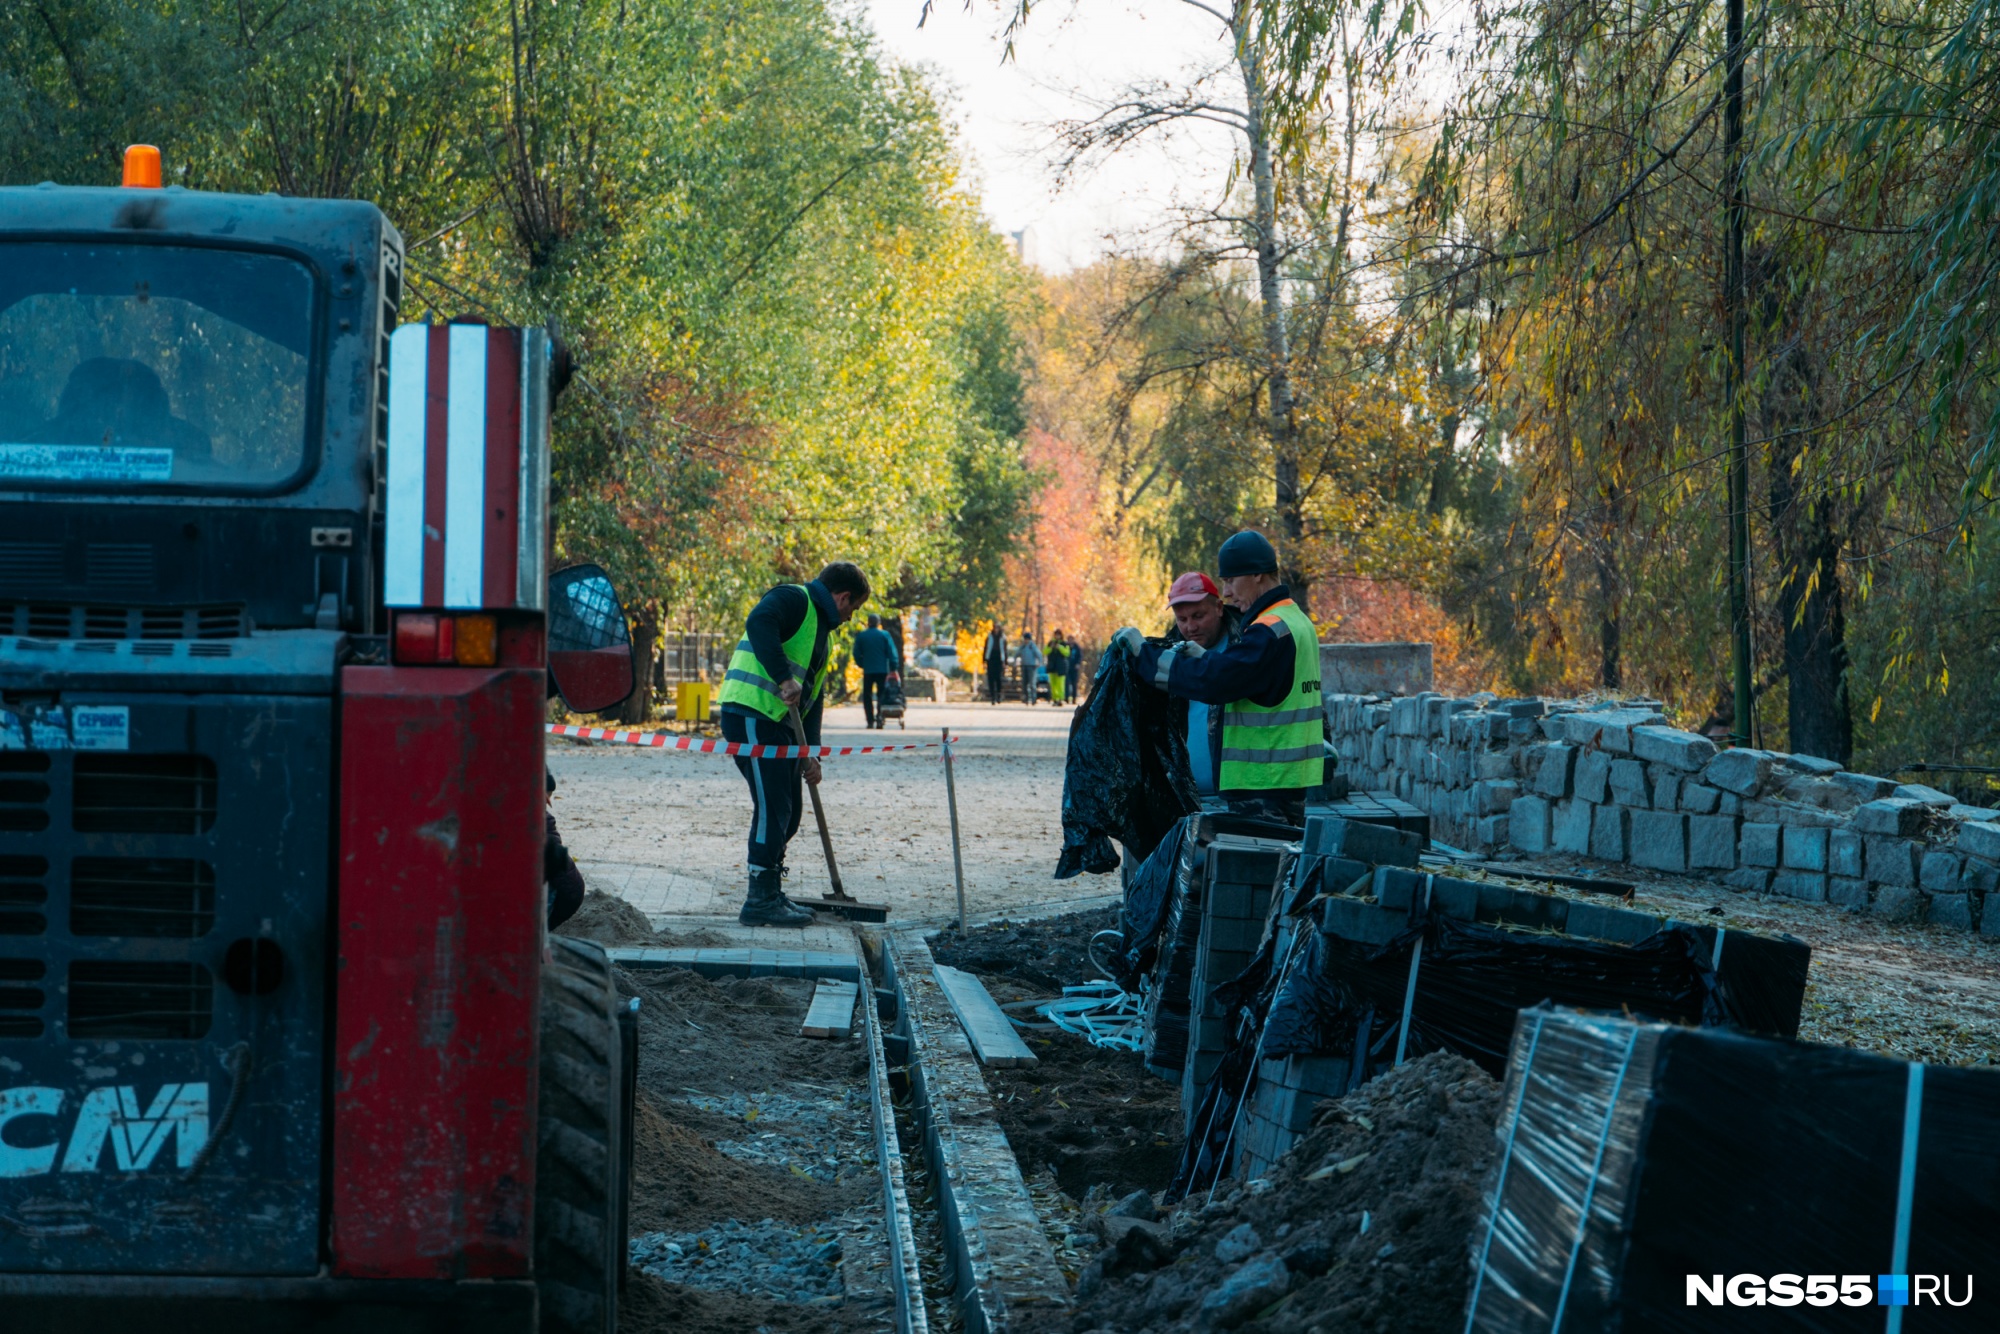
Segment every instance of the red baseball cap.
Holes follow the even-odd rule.
[[[1198,602],[1211,597],[1220,598],[1220,589],[1209,576],[1200,572],[1190,572],[1178,576],[1171,586],[1167,600],[1169,606]]]

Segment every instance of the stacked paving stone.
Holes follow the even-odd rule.
[[[1231,1013],[1213,997],[1216,988],[1238,976],[1255,958],[1266,931],[1273,894],[1288,869],[1289,846],[1283,841],[1223,834],[1208,845],[1200,934],[1190,988],[1190,1021],[1187,1058],[1182,1072],[1182,1106],[1190,1122],[1228,1047],[1234,1021]]]
[[[1653,702],[1629,701],[1614,706],[1476,695],[1457,699],[1429,692],[1401,698],[1328,693],[1326,701],[1340,773],[1356,788],[1386,790],[1430,814],[1438,840],[1475,851],[1567,855],[1714,878],[1731,887],[2000,936],[2000,912],[1983,913],[1985,897],[2000,889],[2000,811],[1960,805],[1936,789],[1845,771],[1829,760],[1746,748],[1720,750],[1707,737],[1673,727]]]

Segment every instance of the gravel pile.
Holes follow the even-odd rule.
[[[840,1270],[843,1249],[840,1237],[820,1228],[800,1228],[766,1219],[753,1225],[730,1219],[696,1231],[678,1233],[650,1232],[630,1239],[630,1264],[670,1283],[755,1296],[788,1303],[838,1302],[844,1293]]]
[[[870,1180],[877,1171],[870,1099],[864,1091],[849,1089],[824,1097],[805,1099],[774,1092],[720,1096],[693,1094],[680,1100],[689,1106],[740,1125],[740,1132],[713,1140],[715,1150],[737,1161],[778,1168],[819,1181],[841,1182],[864,1177]]]

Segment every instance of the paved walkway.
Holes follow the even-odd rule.
[[[621,896],[664,926],[731,925],[744,893],[744,841],[752,811],[747,786],[727,757],[550,739],[549,764],[559,783],[555,809],[565,839],[592,885]],[[935,739],[947,725],[959,739],[955,761],[969,919],[1047,914],[1113,901],[1117,877],[1051,878],[1060,846],[1060,804],[1067,731],[1073,713],[1067,708],[912,703],[903,730],[866,731],[858,705],[829,710],[825,728],[826,744],[874,744]],[[828,760],[821,792],[847,892],[890,905],[892,923],[945,923],[957,915],[944,772],[937,750]],[[810,896],[826,892],[828,882],[809,805],[789,851],[789,892]]]

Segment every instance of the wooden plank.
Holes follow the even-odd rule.
[[[818,982],[801,1030],[801,1037],[825,1039],[847,1039],[853,1031],[854,1008],[859,989],[856,982],[824,979]]]
[[[1038,1061],[976,976],[946,965],[936,964],[934,975],[949,1005],[982,1064],[992,1067],[1021,1067],[1037,1065]]]
[[[614,964],[630,969],[684,967],[707,977],[777,976],[813,979],[825,977],[858,980],[859,970],[851,956],[827,951],[785,951],[737,948],[715,948],[619,947],[606,950]]]

